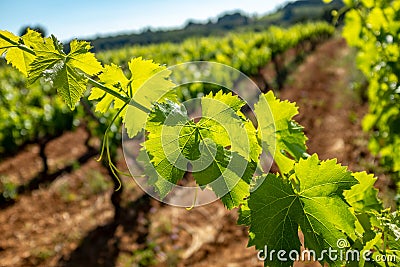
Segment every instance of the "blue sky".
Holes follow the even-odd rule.
[[[101,0],[94,1],[84,0],[66,0],[62,1],[54,0],[0,0],[1,15],[0,20],[0,29],[4,29],[18,33],[23,25],[41,25],[45,27],[48,33],[52,33],[62,40],[66,40],[75,37],[92,37],[99,35],[116,34],[122,32],[137,31],[146,27],[159,28],[182,26],[188,19],[193,19],[203,21],[226,11],[230,11],[239,9],[248,14],[263,14],[273,10],[288,0],[203,0],[199,1],[189,0],[118,0],[111,1]]]

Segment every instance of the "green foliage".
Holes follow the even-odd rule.
[[[132,254],[130,261],[131,264],[138,264],[138,266],[152,266],[158,263],[157,262],[157,261],[155,249],[156,245],[153,243],[151,243],[144,249],[135,250]]]
[[[104,62],[109,63],[114,63],[125,66],[128,61],[133,57],[141,57],[154,60],[170,66],[191,61],[209,61],[221,63],[231,66],[249,76],[258,76],[260,69],[270,62],[273,57],[299,45],[312,42],[313,43],[317,42],[332,35],[335,29],[330,25],[325,23],[307,23],[293,26],[287,29],[276,27],[271,27],[258,32],[231,33],[223,37],[217,37],[189,38],[178,44],[168,43],[154,44],[143,46],[135,45],[119,49],[106,51],[99,53],[99,59]],[[177,92],[180,99],[194,98],[209,93],[204,85],[200,84],[191,84],[182,88],[182,92]]]
[[[71,113],[61,99],[55,96],[55,92],[48,83],[41,81],[26,88],[26,80],[22,74],[8,67],[2,67],[0,73],[0,128],[2,129],[0,133],[0,155],[9,155],[15,153],[22,146],[27,143],[36,141],[45,138],[57,136],[65,130],[73,129],[78,124],[74,119],[77,115],[76,111]]]
[[[300,160],[294,167],[294,173],[289,177],[269,174],[267,178],[255,192],[251,194],[248,203],[251,216],[250,230],[252,238],[249,244],[261,250],[266,246],[272,249],[288,251],[296,250],[300,253],[300,244],[298,233],[299,225],[304,235],[304,246],[312,249],[320,255],[324,249],[338,249],[337,240],[346,238],[346,234],[351,234],[355,229],[355,216],[349,211],[349,206],[343,199],[343,190],[349,189],[358,182],[345,168],[339,165],[333,160],[319,162],[317,154],[305,160]],[[282,266],[283,262],[277,262],[276,258],[270,264],[267,258],[266,264],[273,266]],[[329,258],[322,259],[331,263]]]
[[[317,155],[310,156],[306,152],[306,138],[301,127],[292,119],[298,113],[296,104],[276,99],[272,92],[260,96],[255,106],[256,123],[251,122],[241,111],[244,103],[238,96],[221,92],[211,93],[201,98],[202,118],[190,119],[183,104],[178,101],[177,93],[170,78],[171,72],[150,60],[135,58],[128,62],[129,73],[128,77],[119,66],[110,64],[103,67],[89,50],[90,46],[87,42],[71,41],[69,54],[63,53],[62,46],[55,37],[44,38],[29,32],[33,37],[18,37],[6,31],[0,31],[0,52],[6,54],[7,61],[27,76],[31,83],[43,78],[52,84],[70,108],[74,109],[76,103],[83,95],[88,83],[93,87],[90,99],[98,100],[96,109],[113,119],[111,124],[121,118],[130,137],[143,133],[145,138],[139,158],[145,164],[145,171],[149,177],[148,182],[164,198],[188,170],[188,165],[197,185],[211,188],[228,209],[240,207],[239,223],[250,226],[249,245],[255,245],[258,250],[267,246],[272,250],[299,251],[301,243],[297,231],[302,230],[304,237],[304,246],[321,254],[325,250],[339,248],[338,240],[347,240],[351,249],[374,249],[375,256],[398,253],[396,241],[399,223],[398,213],[381,212],[381,207],[373,188],[374,178],[364,173],[352,173],[334,160],[320,161]],[[271,55],[281,53],[303,38],[313,38],[313,31],[325,33],[331,28],[316,28],[309,27],[306,35],[301,27],[288,30],[272,28],[273,36],[269,43]],[[274,157],[281,173],[254,176],[256,168],[261,169],[260,156],[262,150]],[[112,127],[105,128],[104,146],[107,150],[110,166],[113,171],[118,171],[111,161],[108,140]],[[335,259],[326,256],[319,260],[335,267],[346,263],[339,258]],[[290,266],[291,262],[266,259],[265,266]],[[190,50],[193,54],[191,60],[198,59],[194,54],[199,52],[197,43],[191,43]],[[208,52],[206,59],[213,59],[217,46],[201,52]],[[283,38],[289,33],[301,32],[295,40]],[[154,255],[147,253],[138,256],[146,261]],[[264,63],[257,61],[256,66],[261,67]],[[256,40],[263,42],[265,36]],[[227,49],[232,46],[225,44]]]
[[[400,2],[396,0],[357,1],[353,0],[345,1],[349,9],[345,19],[346,23],[343,31],[343,35],[349,44],[358,48],[357,61],[357,65],[366,77],[369,83],[368,92],[369,112],[365,117],[363,121],[363,129],[372,133],[369,145],[370,151],[381,158],[381,162],[390,171],[397,172],[396,177],[399,178],[400,166],[400,84],[400,65],[399,61],[400,57],[400,19],[399,15],[400,9]]]
[[[6,176],[0,176],[0,191],[5,199],[16,199],[18,195],[17,189],[18,187],[18,185],[9,180]]]
[[[373,187],[377,179],[372,175],[365,172],[359,172],[352,175],[358,180],[358,184],[354,185],[351,189],[344,192],[344,195],[347,201],[357,212],[361,212],[370,210],[374,210],[379,211],[383,208],[381,203],[377,198],[378,190]]]
[[[291,119],[298,113],[298,109],[295,104],[288,101],[281,101],[275,98],[272,92],[268,92],[266,95],[260,95],[259,101],[255,106],[255,113],[257,116],[259,124],[259,138],[261,139],[263,146],[267,148],[268,152],[272,154],[278,166],[283,173],[288,173],[293,167],[294,162],[293,158],[297,160],[304,156],[309,156],[305,153],[306,147],[305,143],[307,139],[303,132],[303,128]]]
[[[248,132],[255,132],[255,128],[239,110],[245,103],[236,96],[220,92],[215,95],[211,94],[202,98],[201,102],[202,110],[202,118],[196,123],[189,118],[184,107],[171,101],[164,103],[156,104],[154,110],[150,115],[145,129],[149,132],[144,147],[154,168],[148,169],[149,176],[153,178],[149,182],[155,186],[163,198],[183,176],[188,162],[192,165],[192,173],[197,183],[201,186],[210,184],[216,194],[220,197],[227,208],[231,209],[241,204],[248,193],[252,173],[249,168],[254,168],[252,159],[257,160],[261,150],[256,142],[255,149],[250,153],[250,140],[246,137]],[[226,147],[230,147],[229,151]]]

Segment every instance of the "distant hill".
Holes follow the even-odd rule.
[[[256,24],[261,24],[263,25],[268,24],[285,26],[300,22],[320,20],[324,20],[329,22],[333,21],[332,20],[331,10],[338,10],[345,6],[342,0],[334,0],[328,4],[324,4],[322,0],[297,0],[299,1],[290,2],[280,8],[275,12],[271,14],[264,16],[257,21]]]
[[[116,36],[98,38],[91,41],[95,48],[98,50],[112,49],[128,45],[139,44],[145,44],[165,42],[179,42],[189,37],[219,35],[223,35],[228,31],[236,29],[250,24],[254,22],[254,20],[238,12],[230,14],[225,14],[218,18],[215,23],[210,20],[206,23],[196,23],[190,20],[183,29],[163,30],[154,31],[150,29],[144,31],[140,33],[125,34]]]
[[[330,22],[332,20],[331,13],[332,9],[339,9],[344,6],[342,0],[335,0],[328,4],[324,4],[322,0],[299,0],[294,2],[289,2],[274,12],[266,15],[260,18],[249,17],[238,12],[228,13],[222,14],[214,23],[211,19],[206,23],[197,23],[190,20],[182,29],[166,30],[160,30],[154,31],[150,29],[144,31],[140,33],[133,33],[114,36],[97,38],[91,41],[97,51],[102,50],[113,49],[135,44],[145,44],[165,42],[179,42],[189,37],[224,35],[229,31],[236,30],[240,31],[251,30],[259,31],[264,29],[269,26],[273,25],[288,26],[295,23],[309,21],[325,20]]]

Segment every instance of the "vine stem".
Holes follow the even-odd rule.
[[[151,110],[139,103],[132,99],[133,98],[126,97],[120,94],[114,90],[95,80],[85,73],[82,73],[83,75],[90,85],[94,86],[107,93],[119,99],[125,103],[129,103],[129,105],[133,106],[147,113],[151,112]],[[36,56],[35,50],[27,46],[14,41],[7,37],[1,33],[0,34],[0,38],[4,40],[13,45],[12,47],[18,48],[32,55]],[[5,47],[0,47],[0,49],[5,48],[12,48],[9,46]]]
[[[111,94],[125,103],[127,103],[132,106],[133,106],[147,113],[151,112],[152,111],[141,104],[132,99],[128,97],[126,97],[113,90],[112,89],[107,87],[99,82],[84,74],[85,78],[88,80],[88,84],[90,84],[95,87],[100,89],[107,93]]]
[[[383,243],[383,255],[387,256],[385,255],[387,255],[386,251],[387,241],[387,236],[385,230],[383,233],[384,238]],[[389,267],[387,260],[387,257],[385,257],[385,267]]]
[[[0,33],[0,38],[1,38],[6,41],[19,48],[20,49],[33,55],[36,55],[33,49],[31,49],[31,48],[14,41],[4,35]],[[0,49],[2,48],[4,47],[0,47]]]

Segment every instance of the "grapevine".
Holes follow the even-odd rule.
[[[141,158],[147,158],[145,171],[149,178],[148,183],[153,186],[161,197],[167,196],[171,189],[170,185],[181,182],[186,171],[191,173],[196,183],[204,190],[208,185],[228,209],[239,208],[239,223],[249,226],[249,244],[261,251],[267,246],[270,250],[300,253],[301,244],[323,256],[318,261],[335,266],[365,266],[396,266],[397,262],[380,262],[375,259],[380,255],[399,255],[398,244],[399,213],[385,212],[372,185],[376,179],[364,172],[353,173],[333,160],[320,161],[316,154],[309,156],[305,143],[307,139],[302,127],[292,119],[299,112],[295,104],[277,99],[271,91],[260,95],[254,106],[257,124],[250,120],[242,110],[246,103],[236,95],[222,91],[210,93],[200,98],[201,117],[198,121],[190,118],[177,93],[170,69],[140,57],[131,59],[127,64],[129,72],[127,76],[118,64],[102,65],[91,51],[89,42],[74,40],[69,44],[71,52],[64,52],[63,46],[55,36],[44,38],[37,32],[29,30],[21,38],[7,31],[0,31],[0,54],[5,54],[6,61],[28,78],[29,85],[42,80],[47,81],[53,86],[69,108],[73,110],[87,89],[91,89],[90,100],[96,101],[96,110],[103,113],[113,109],[115,114],[112,122],[121,117],[129,137],[144,135],[146,141],[142,143]],[[345,240],[348,245],[346,249],[371,250],[372,258],[370,262],[349,261],[324,255],[323,251],[344,249],[337,240]],[[262,151],[272,156],[279,168],[279,173],[264,173],[255,176],[256,170],[262,170],[260,159]],[[295,259],[281,261],[276,258],[265,257],[265,266],[291,266]],[[192,162],[193,170],[182,170],[179,166],[179,155]],[[102,153],[109,153],[107,127]],[[231,161],[244,163],[246,167],[239,172]],[[170,143],[177,143],[180,151],[167,148]],[[304,244],[300,243],[298,232],[300,228],[304,236]],[[204,166],[204,157],[211,162]]]
[[[395,180],[399,181],[400,165],[400,133],[399,129],[400,121],[400,86],[399,82],[400,68],[400,48],[399,43],[400,29],[399,25],[400,21],[400,2],[393,0],[386,1],[382,0],[368,1],[349,0],[345,2],[347,6],[346,9],[345,26],[343,30],[343,34],[349,45],[356,47],[358,49],[357,60],[357,65],[369,82],[367,95],[369,106],[369,112],[365,117],[363,121],[363,127],[365,131],[371,132],[371,136],[369,146],[370,151],[379,157],[382,163],[392,175]]]

